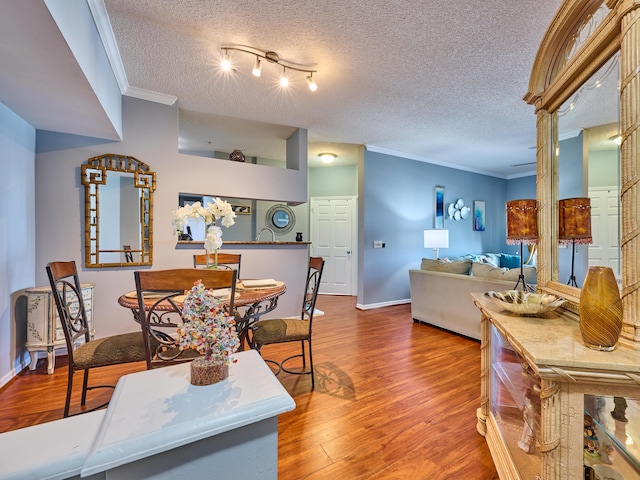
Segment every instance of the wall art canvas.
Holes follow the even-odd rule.
[[[445,201],[444,199],[445,187],[441,186],[435,186],[435,197],[434,228],[437,229],[444,229],[445,207]]]
[[[474,201],[473,220],[473,229],[476,231],[485,231],[485,201]]]

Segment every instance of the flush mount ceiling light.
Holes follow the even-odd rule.
[[[332,163],[335,159],[337,156],[336,154],[332,153],[321,153],[320,155],[319,153],[319,158],[325,163]]]
[[[289,83],[289,79],[286,74],[288,69],[309,74],[306,78],[307,85],[311,92],[315,92],[318,88],[312,74],[318,72],[308,66],[294,63],[280,58],[276,52],[270,51],[263,51],[252,47],[246,46],[227,45],[219,47],[224,51],[224,56],[221,64],[221,68],[226,71],[232,70],[231,60],[229,56],[229,51],[232,50],[242,52],[256,56],[256,60],[253,66],[252,73],[255,77],[260,77],[262,68],[261,59],[264,59],[271,63],[275,63],[283,67],[283,71],[280,80],[280,86],[287,87]]]

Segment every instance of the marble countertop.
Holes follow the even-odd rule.
[[[561,310],[549,313],[542,317],[519,316],[500,309],[495,303],[479,294],[472,294],[475,303],[491,317],[492,322],[522,356],[528,359],[528,363],[536,366],[542,376],[549,374],[553,376],[567,374],[577,381],[603,380],[609,374],[628,377],[630,382],[636,382],[632,379],[640,374],[640,351],[618,344],[612,352],[596,351],[585,346],[581,337],[579,323]]]

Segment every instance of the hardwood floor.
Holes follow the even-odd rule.
[[[281,374],[278,378],[296,401],[296,409],[279,417],[279,479],[284,480],[313,479],[349,480],[362,479],[498,479],[485,439],[477,433],[475,414],[480,402],[480,343],[425,325],[412,322],[409,304],[366,311],[355,310],[355,297],[320,296],[316,307],[325,314],[315,318],[313,340],[316,371],[316,390],[310,393],[310,377]],[[67,370],[62,356],[58,360],[54,375],[47,375],[46,361],[41,360],[36,371],[26,370],[0,391],[0,433],[61,418],[65,394]],[[144,363],[102,369],[91,374],[90,384],[115,383],[120,375],[145,369]],[[265,358],[282,358],[296,349],[297,345],[266,345],[261,352]],[[91,393],[90,401],[96,405],[111,392]],[[79,393],[71,410],[78,411]],[[80,391],[81,374],[77,374],[75,381]]]

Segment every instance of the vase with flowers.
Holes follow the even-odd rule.
[[[202,356],[191,361],[191,376],[190,380],[193,385],[209,385],[223,380],[228,377],[228,368],[233,354],[238,350],[240,343],[236,330],[234,317],[226,315],[222,302],[214,296],[213,290],[206,288],[199,279],[185,296],[183,304],[182,316],[183,324],[177,329],[178,345],[181,350],[196,349]]]
[[[221,225],[227,228],[235,224],[236,215],[231,206],[228,202],[216,197],[213,202],[207,203],[206,207],[199,202],[183,206],[172,212],[173,216],[173,226],[174,230],[178,235],[182,234],[190,219],[203,219],[205,226],[205,231],[206,235],[204,245],[207,260],[209,268],[217,268],[217,251],[222,247],[222,230],[217,224],[217,220],[221,220]],[[209,264],[209,259],[212,252],[214,256],[214,261],[212,265]]]

